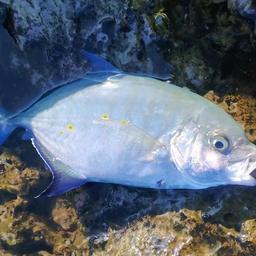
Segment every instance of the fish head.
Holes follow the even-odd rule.
[[[184,181],[184,187],[196,189],[205,188],[222,185],[234,184],[239,185],[246,185],[251,186],[256,185],[256,175],[253,174],[256,172],[256,146],[248,140],[244,131],[240,125],[235,120],[219,107],[211,105],[202,112],[198,118],[194,118],[180,126],[170,140],[170,155],[176,167],[182,174]]]

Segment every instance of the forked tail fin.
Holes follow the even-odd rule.
[[[10,122],[9,123],[9,118],[12,116],[11,113],[10,113],[1,107],[0,108],[0,146],[1,146],[10,134],[16,127]]]

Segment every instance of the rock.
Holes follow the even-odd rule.
[[[76,213],[70,202],[64,199],[58,198],[56,202],[55,208],[52,211],[52,215],[54,222],[55,222],[60,225],[63,230],[73,230],[77,228],[77,221],[78,221]]]

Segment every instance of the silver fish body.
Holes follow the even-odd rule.
[[[58,89],[20,114],[13,116],[9,115],[3,111],[0,115],[1,135],[0,142],[4,141],[8,134],[16,127],[24,127],[27,131],[25,137],[29,137],[40,155],[51,170],[53,175],[53,180],[50,186],[39,196],[51,196],[65,192],[81,185],[88,181],[114,183],[131,186],[162,189],[201,189],[219,185],[234,184],[251,186],[256,184],[256,180],[250,175],[256,167],[256,147],[248,141],[242,127],[220,108],[202,97],[182,88],[152,78],[122,74],[110,75],[101,73],[91,75]]]

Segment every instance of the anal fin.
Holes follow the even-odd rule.
[[[52,181],[48,187],[37,196],[34,198],[44,197],[48,197],[60,194],[68,191],[74,188],[76,188],[86,183],[86,181],[85,177],[81,176],[68,166],[53,156],[49,151],[33,138],[31,139],[33,145],[36,149],[41,158],[43,159],[45,163],[49,168],[52,173]]]

